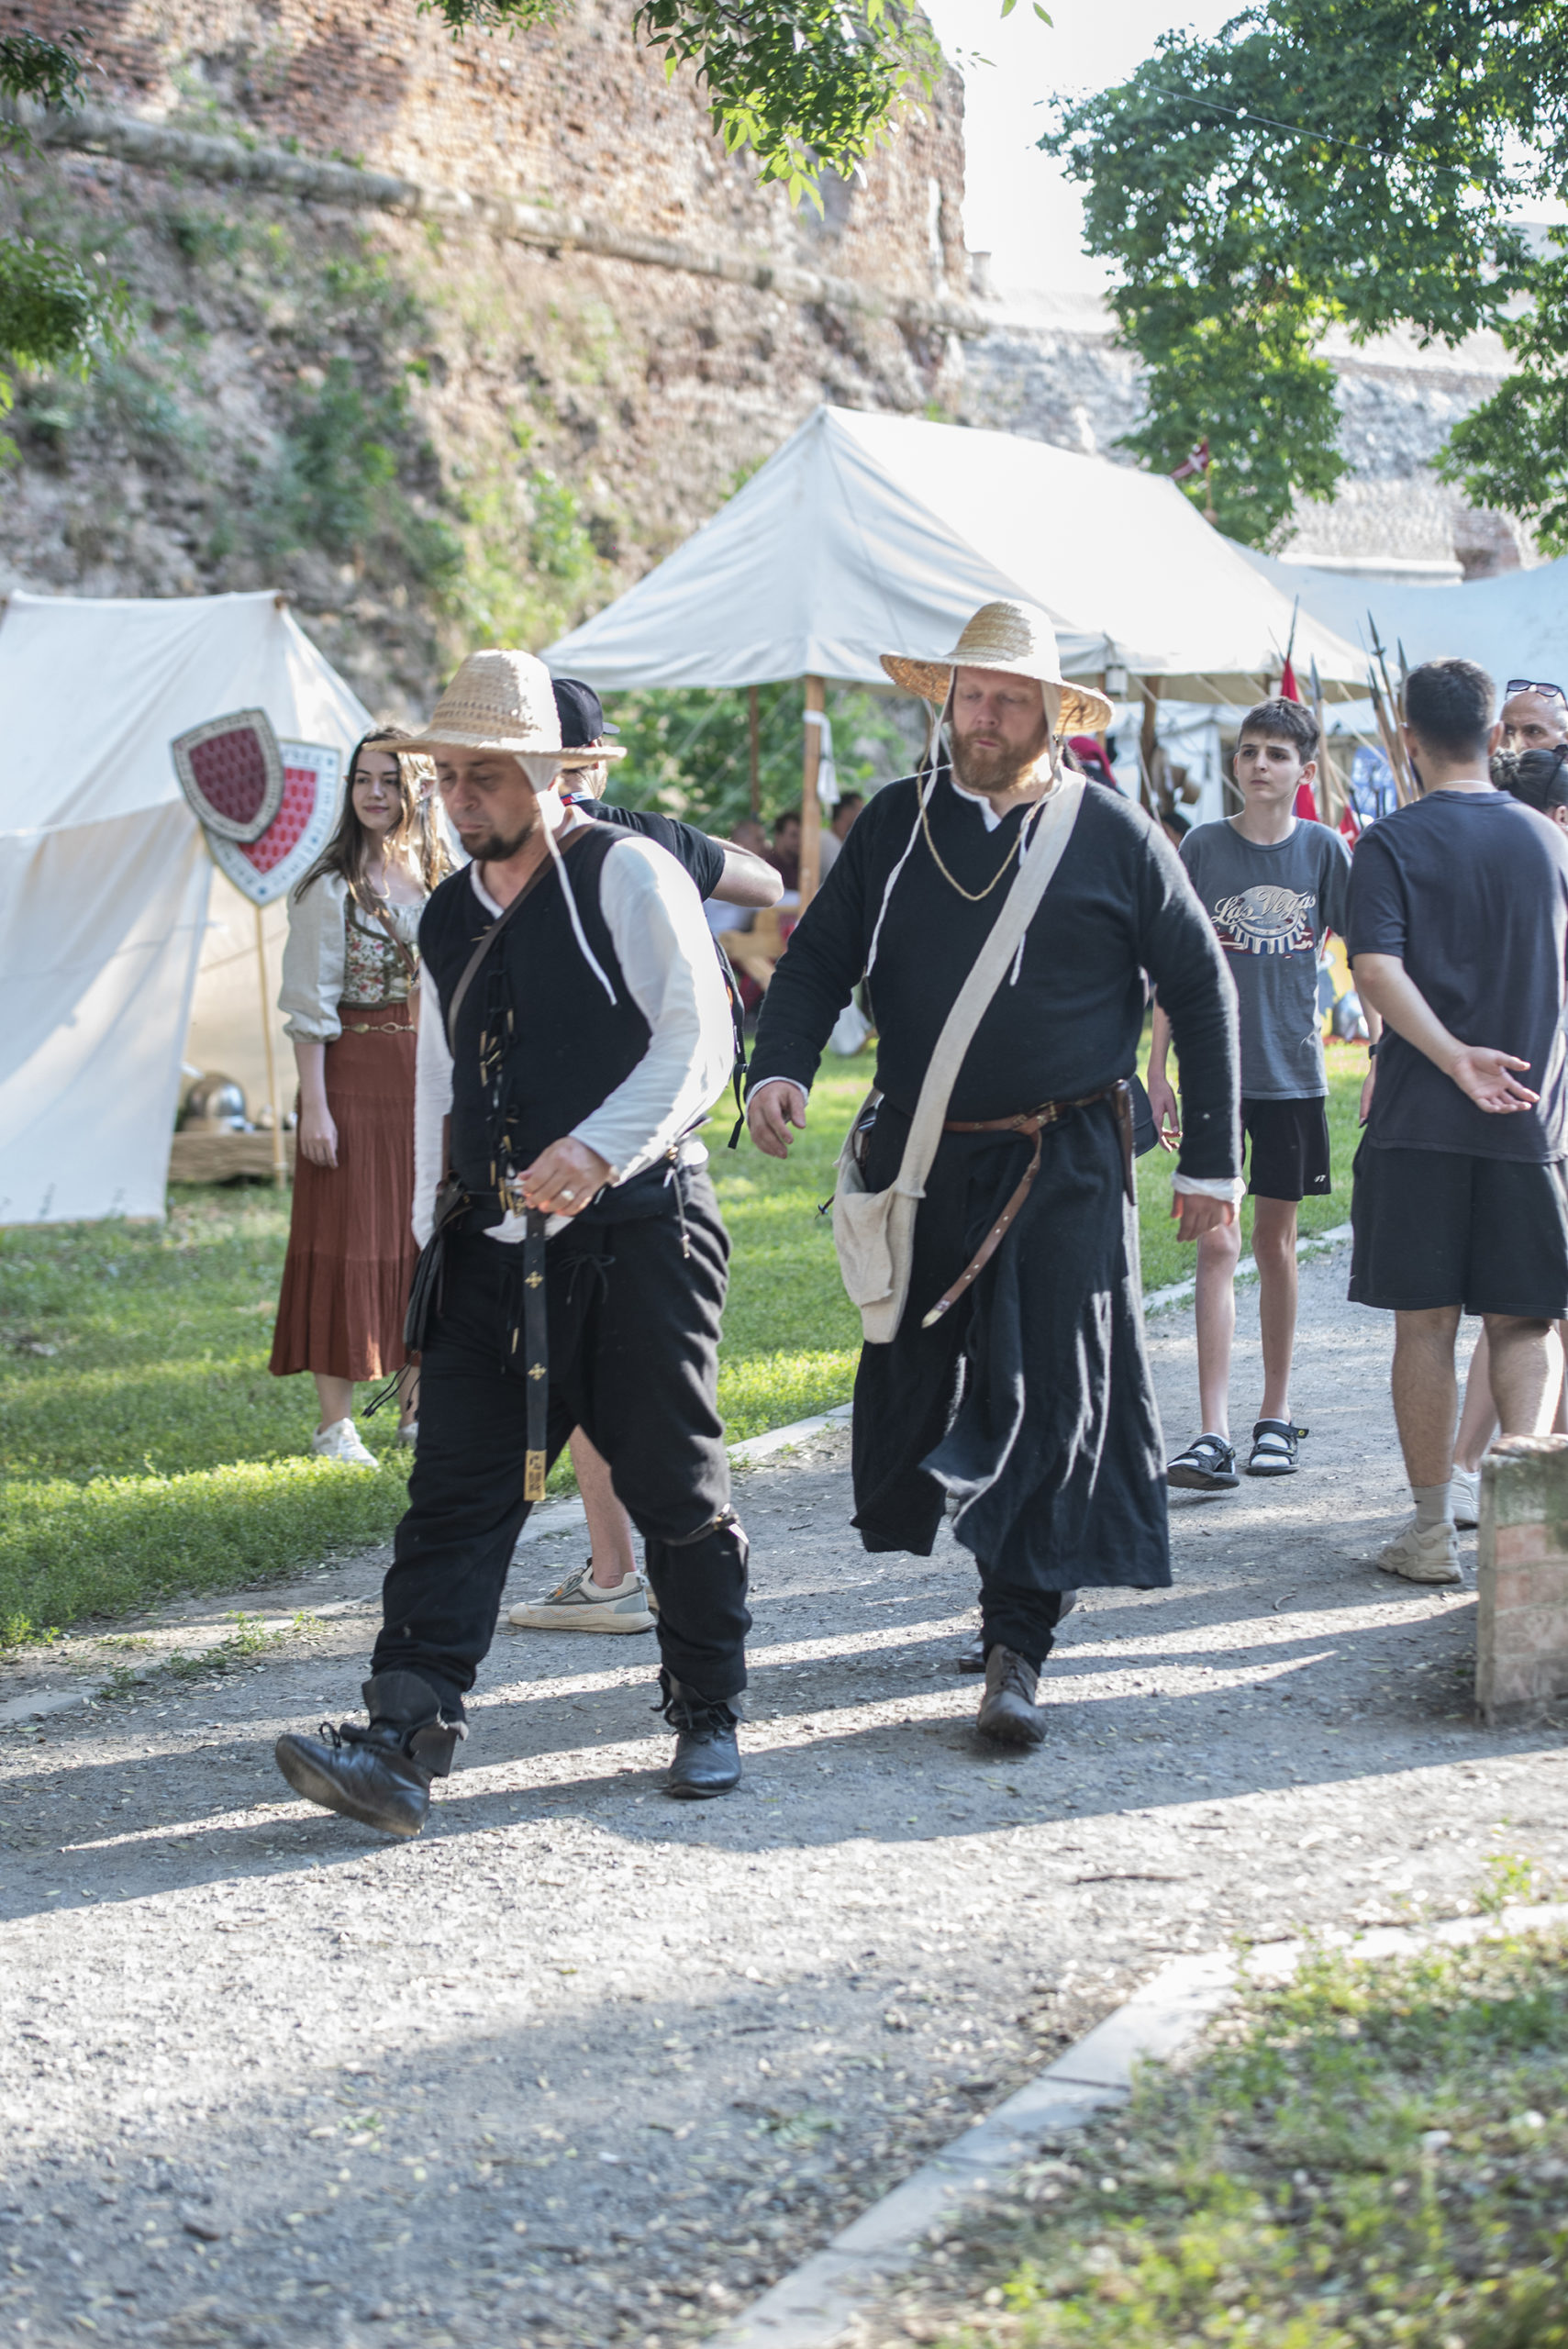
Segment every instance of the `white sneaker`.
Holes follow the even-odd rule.
[[[1449,1502],[1453,1522],[1458,1530],[1476,1530],[1479,1522],[1480,1471],[1467,1472],[1456,1465],[1451,1469],[1449,1491]]]
[[[311,1438],[311,1450],[316,1456],[357,1468],[376,1469],[380,1464],[360,1437],[351,1418],[347,1417],[317,1431]]]
[[[1375,1562],[1381,1571],[1417,1583],[1429,1585],[1454,1585],[1463,1582],[1454,1524],[1446,1521],[1420,1532],[1413,1522],[1380,1552]]]
[[[634,1635],[655,1629],[655,1620],[644,1577],[634,1572],[615,1587],[604,1589],[593,1582],[591,1560],[552,1592],[510,1609],[507,1620],[516,1628]]]

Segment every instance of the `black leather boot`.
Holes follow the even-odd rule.
[[[677,1734],[675,1751],[664,1791],[673,1798],[705,1799],[730,1791],[740,1782],[741,1766],[738,1745],[738,1716],[727,1701],[708,1699],[662,1671],[662,1712]]]
[[[978,1733],[998,1742],[1018,1747],[1035,1747],[1044,1742],[1047,1720],[1035,1700],[1039,1675],[1033,1666],[1012,1651],[1000,1645],[992,1647],[985,1659],[985,1686],[976,1722]]]
[[[432,1778],[449,1775],[457,1743],[467,1735],[465,1723],[442,1720],[439,1700],[428,1684],[416,1674],[395,1670],[369,1678],[361,1688],[370,1725],[323,1723],[319,1739],[287,1733],[278,1739],[274,1752],[280,1770],[295,1791],[314,1803],[403,1839],[417,1835],[427,1819]]]

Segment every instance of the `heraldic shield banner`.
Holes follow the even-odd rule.
[[[261,907],[286,895],[325,847],[338,816],[342,762],[336,748],[277,740],[265,712],[252,708],[212,720],[176,738],[170,747],[182,789],[201,823],[214,861],[248,899]]]

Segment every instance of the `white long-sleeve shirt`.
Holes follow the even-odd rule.
[[[733,1063],[733,1033],[728,997],[696,889],[676,861],[650,840],[627,832],[600,867],[599,904],[627,987],[651,1030],[648,1046],[635,1068],[571,1134],[609,1163],[611,1186],[622,1185],[652,1165],[723,1091]],[[433,1228],[435,1197],[442,1174],[442,1130],[453,1099],[451,1062],[439,1005],[431,985],[418,1028],[413,1231],[422,1246]],[[487,1236],[509,1243],[523,1238],[524,1219],[509,1213]],[[503,910],[480,885],[477,866],[469,867],[468,885],[493,917]],[[707,1153],[694,1136],[682,1147],[682,1163],[701,1163]],[[584,962],[577,984],[595,987],[600,980]],[[594,819],[569,815],[561,832]],[[547,1229],[551,1234],[571,1219],[551,1217]],[[551,1016],[569,1016],[557,998]]]

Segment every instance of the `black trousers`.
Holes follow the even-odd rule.
[[[610,1464],[617,1492],[645,1541],[662,1664],[670,1675],[711,1699],[731,1698],[745,1687],[747,1544],[738,1522],[714,1523],[729,1508],[729,1465],[715,1400],[720,1319],[727,1280],[728,1241],[706,1171],[686,1169],[627,1198],[610,1197],[550,1241],[547,1252],[550,1364],[549,1452],[552,1461],[580,1424]],[[418,1440],[407,1511],[397,1531],[373,1671],[410,1670],[428,1681],[454,1720],[490,1646],[517,1536],[525,1520],[526,1355],[511,1340],[522,1319],[522,1250],[474,1232],[449,1240],[438,1311],[422,1359]]]

